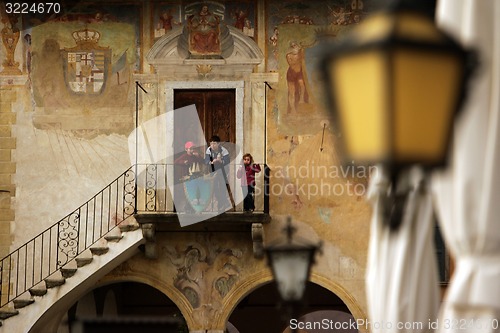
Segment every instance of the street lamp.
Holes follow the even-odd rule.
[[[473,57],[449,36],[437,28],[432,18],[419,7],[422,1],[394,1],[385,9],[367,18],[364,22],[357,26],[341,41],[327,50],[323,63],[329,101],[335,124],[340,131],[343,141],[342,153],[345,162],[360,165],[381,165],[389,175],[393,190],[391,196],[395,198],[394,190],[396,182],[406,168],[413,165],[419,165],[426,170],[445,165],[454,121],[464,99],[467,81],[473,67]],[[392,218],[391,226],[397,226],[400,218]],[[392,207],[386,207],[386,211],[391,211]]]
[[[309,279],[311,267],[314,263],[315,254],[321,247],[321,243],[313,243],[305,240],[301,240],[293,236],[297,229],[291,225],[291,217],[287,217],[287,226],[282,230],[286,235],[286,241],[280,240],[278,242],[268,245],[264,250],[267,256],[268,264],[270,267],[281,299],[284,304],[290,311],[291,316],[295,315],[294,310],[304,302],[304,298],[306,286]]]

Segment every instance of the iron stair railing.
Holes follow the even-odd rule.
[[[137,213],[157,212],[162,213],[176,213],[172,198],[168,187],[167,177],[175,177],[174,164],[134,164],[102,190],[82,205],[59,221],[36,236],[0,260],[0,308],[17,298],[53,274],[88,249],[100,239],[129,217]],[[269,214],[269,168],[263,163],[262,172],[256,178],[263,188],[256,197],[256,203],[261,208],[256,211]],[[229,180],[234,188],[240,187],[241,180],[236,178],[236,171],[241,165],[232,163],[229,167]]]
[[[134,168],[130,167],[106,187],[85,203],[59,221],[42,232],[0,260],[0,307],[4,306],[44,280],[89,248],[107,233],[116,227],[135,212],[136,182]]]

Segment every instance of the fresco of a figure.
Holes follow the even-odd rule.
[[[181,17],[182,7],[180,4],[162,3],[155,3],[156,7],[153,9],[152,19],[154,30],[154,39],[159,38],[173,30],[174,28],[182,25],[182,21]]]
[[[288,64],[288,68],[286,76],[288,88],[288,100],[287,113],[296,113],[299,104],[305,104],[309,102],[309,95],[305,80],[305,70],[303,67],[305,60],[303,46],[293,40],[290,44],[290,50],[286,55],[286,59]]]
[[[279,81],[274,103],[278,117],[278,127],[280,132],[290,135],[310,135],[315,133],[321,128],[319,123],[328,117],[324,101],[319,97],[323,94],[324,84],[319,64],[322,46],[326,42],[332,39],[338,39],[362,19],[369,4],[373,4],[368,0],[342,0],[316,1],[307,3],[289,0],[282,2],[268,2],[267,7],[267,53],[266,69],[270,72],[278,72],[283,79]]]
[[[189,33],[189,51],[193,54],[209,55],[216,54],[220,54],[221,50],[219,35],[220,18],[216,15],[212,13],[207,5],[203,5],[198,13],[189,16],[187,21]]]

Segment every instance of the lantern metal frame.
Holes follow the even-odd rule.
[[[378,49],[382,53],[386,53],[385,58],[388,63],[386,68],[390,69],[394,67],[389,63],[393,61],[390,54],[393,49],[407,49],[415,52],[432,51],[438,53],[452,53],[462,60],[465,65],[458,86],[458,92],[452,117],[454,119],[460,114],[461,108],[466,98],[467,84],[478,63],[477,55],[474,51],[465,49],[448,34],[436,27],[437,31],[441,33],[443,38],[440,43],[398,36],[393,25],[391,32],[383,38],[364,43],[347,37],[342,39],[334,45],[330,45],[324,49],[321,64],[327,88],[325,92],[327,99],[327,106],[332,110],[333,124],[338,133],[343,133],[339,126],[342,122],[336,97],[331,95],[335,88],[335,83],[329,74],[329,67],[332,62],[347,55],[355,55],[370,50]],[[414,164],[421,164],[425,171],[448,165],[449,155],[448,148],[452,139],[452,123],[446,139],[446,143],[441,159],[433,163],[421,163],[422,161],[416,159],[407,161],[403,163],[394,161],[393,144],[388,159],[375,161],[387,168],[392,180],[396,180],[402,170]],[[425,12],[426,8],[421,1],[394,1],[378,13],[393,16],[393,20],[397,20],[396,16],[407,13],[421,16],[424,19],[431,20],[429,14]],[[386,96],[389,106],[386,122],[390,123],[388,138],[394,138],[393,125],[395,110],[391,96]],[[354,161],[358,165],[374,165],[373,161]],[[340,156],[346,156],[344,143],[339,146]],[[391,95],[396,87],[390,86],[386,93]],[[345,164],[354,162],[345,160]]]
[[[322,246],[322,242],[320,241],[316,243],[302,239],[294,235],[298,229],[292,226],[291,217],[287,217],[286,225],[282,230],[286,236],[286,240],[280,239],[266,246],[264,249],[267,259],[267,263],[270,268],[273,275],[273,278],[276,283],[281,302],[285,307],[288,317],[292,318],[297,315],[298,310],[303,306],[307,293],[307,281],[309,281],[312,266],[315,264],[315,257],[318,252],[321,252]],[[307,259],[308,261],[306,279],[304,282],[303,293],[299,299],[288,299],[287,295],[282,295],[280,286],[278,285],[280,281],[276,277],[278,276],[274,265],[273,254],[278,253],[287,253],[291,255],[299,252],[308,252]]]
[[[337,60],[352,55],[356,55],[366,51],[377,50],[384,56],[386,62],[385,68],[390,71],[394,69],[392,52],[397,49],[411,50],[416,53],[423,52],[429,53],[452,54],[464,64],[457,86],[456,97],[450,119],[454,120],[458,117],[466,97],[467,84],[478,64],[477,54],[472,50],[466,50],[448,34],[436,26],[429,14],[427,4],[420,0],[394,0],[387,6],[379,11],[377,15],[385,15],[392,25],[385,33],[372,39],[357,38],[355,33],[348,34],[337,42],[324,48],[323,57],[321,61],[326,89],[324,94],[327,98],[327,106],[332,110],[333,126],[341,136],[342,114],[339,110],[338,100],[336,94],[335,80],[331,77],[330,66]],[[387,155],[370,159],[353,161],[352,158],[346,158],[347,152],[345,137],[340,139],[339,152],[343,159],[344,164],[349,164],[369,166],[378,165],[389,183],[386,195],[381,198],[382,212],[385,217],[384,221],[393,230],[398,228],[401,223],[404,207],[411,189],[406,178],[411,167],[420,166],[426,173],[436,168],[444,167],[448,164],[450,156],[449,149],[453,133],[453,123],[448,124],[448,132],[443,142],[442,154],[434,160],[423,160],[416,157],[405,157],[404,161],[398,160],[395,154],[395,144],[394,121],[396,113],[394,96],[395,86],[393,80],[393,73],[389,72],[388,89],[385,96],[388,110],[380,115],[387,117],[386,121],[388,131]],[[399,32],[396,23],[405,15],[418,15],[419,20],[424,20],[428,26],[434,28],[433,32],[439,34],[439,39],[416,38]]]

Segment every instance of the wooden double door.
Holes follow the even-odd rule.
[[[208,143],[213,134],[219,136],[222,142],[227,142],[236,143],[236,137],[235,89],[176,89],[174,92],[174,108],[176,109],[195,104],[203,132],[204,138],[194,138],[191,140],[198,140],[203,139]],[[179,144],[183,144],[188,137],[194,133],[182,133],[174,127],[174,137],[180,139],[175,141]],[[176,151],[183,150],[183,147],[175,147]]]

